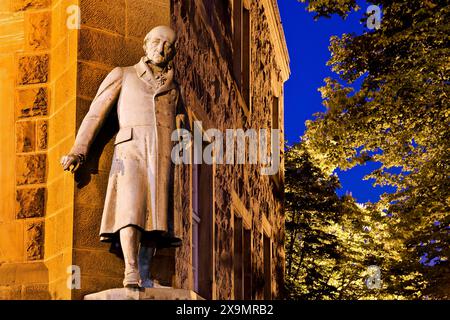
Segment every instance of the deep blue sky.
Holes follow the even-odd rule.
[[[324,84],[323,79],[330,76],[337,77],[326,64],[330,57],[329,47],[329,40],[332,35],[340,35],[353,32],[359,34],[364,30],[364,26],[359,22],[368,5],[364,2],[359,0],[360,10],[350,14],[346,21],[335,15],[330,19],[324,18],[314,21],[314,14],[306,12],[306,5],[295,0],[278,0],[281,17],[290,56],[291,75],[285,86],[285,126],[286,140],[291,144],[299,141],[305,130],[305,121],[313,118],[314,113],[323,110],[321,94],[316,90]],[[376,164],[367,164],[363,166],[359,166],[345,172],[337,172],[343,187],[338,193],[342,195],[348,191],[360,202],[373,201],[378,201],[379,195],[393,189],[387,188],[373,187],[372,182],[362,180],[363,176],[380,166]]]

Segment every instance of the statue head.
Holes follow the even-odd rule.
[[[151,63],[160,67],[165,67],[173,58],[175,54],[175,48],[176,34],[174,30],[167,26],[157,26],[150,31],[146,36],[144,40],[144,50],[147,58]]]

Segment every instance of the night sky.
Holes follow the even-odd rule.
[[[290,57],[291,76],[285,85],[285,131],[288,144],[292,144],[299,141],[305,130],[305,121],[313,118],[313,113],[326,110],[322,105],[321,94],[316,90],[324,84],[323,78],[336,76],[326,64],[330,57],[330,53],[328,49],[330,36],[335,35],[339,36],[345,33],[352,33],[361,34],[365,28],[360,21],[368,5],[362,1],[358,1],[361,10],[351,13],[345,21],[338,16],[334,16],[330,19],[324,18],[314,21],[314,14],[306,11],[306,5],[295,0],[278,0],[281,17]],[[343,187],[337,192],[341,195],[350,191],[358,202],[376,201],[382,193],[392,191],[392,188],[372,187],[373,182],[361,179],[367,174],[380,165],[375,163],[370,163],[363,166],[359,166],[345,172],[337,171]]]

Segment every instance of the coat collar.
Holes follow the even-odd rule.
[[[146,62],[146,58],[142,57],[140,61],[135,66],[136,71],[138,76],[149,85],[153,86],[156,82],[154,78],[153,74],[150,69]],[[172,89],[176,87],[176,84],[174,80],[174,71],[171,67],[166,74],[166,80],[165,84],[158,88],[155,92],[155,96],[163,93]]]

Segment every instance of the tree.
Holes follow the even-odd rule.
[[[388,232],[385,221],[386,217],[381,212],[375,213],[375,206],[360,206],[349,194],[341,198],[336,194],[336,189],[340,187],[339,181],[336,175],[327,175],[314,163],[303,143],[300,143],[288,148],[285,159],[285,169],[286,251],[286,287],[291,299],[364,299],[394,297],[403,297],[402,294],[386,288],[395,288],[392,284],[400,282],[397,278],[389,274],[389,270],[398,263],[400,256],[398,249],[398,240]],[[368,271],[370,266],[376,266],[383,277],[383,283],[377,288],[368,288],[365,281],[369,276]]]
[[[398,276],[409,281],[417,275],[423,274],[428,284],[423,293],[432,298],[448,297],[449,293],[437,289],[437,283],[450,285],[449,261],[450,235],[450,207],[449,178],[450,174],[449,91],[450,48],[449,43],[450,26],[449,22],[450,6],[447,1],[437,0],[413,1],[368,1],[382,8],[383,14],[380,28],[376,30],[365,30],[361,35],[345,34],[340,37],[332,37],[330,46],[331,58],[328,63],[339,76],[339,80],[327,78],[325,86],[320,89],[327,111],[316,114],[314,120],[307,123],[307,130],[304,138],[306,147],[323,172],[330,173],[336,168],[347,169],[372,161],[380,162],[380,167],[365,178],[373,179],[375,185],[391,185],[396,187],[396,192],[384,195],[376,205],[376,212],[382,211],[389,215],[389,232],[400,241],[399,246],[404,246]],[[358,10],[355,1],[336,1],[318,0],[308,2],[308,8],[321,17],[336,13],[344,17],[352,10]],[[363,82],[359,88],[352,87],[357,79]],[[422,293],[410,297],[422,297]]]
[[[331,299],[337,296],[337,287],[329,284],[329,280],[333,273],[338,258],[337,237],[329,231],[338,220],[339,199],[334,190],[340,186],[336,176],[325,177],[320,169],[310,162],[309,155],[301,145],[295,145],[286,153],[285,162],[285,180],[286,234],[286,279],[287,289],[291,298],[301,299]]]
[[[372,204],[363,205],[357,204],[351,195],[346,195],[340,198],[335,192],[340,185],[337,176],[326,174],[314,161],[302,142],[287,149],[285,160],[285,184],[286,240],[285,244],[286,260],[286,286],[289,297],[293,299],[400,299],[422,296],[424,285],[421,272],[405,272],[404,258],[408,251],[403,245],[402,239],[390,231],[389,224],[391,217],[378,210],[377,206]],[[369,277],[372,266],[378,270],[381,280],[376,287],[368,287],[366,281]]]
[[[337,14],[345,18],[351,10],[358,10],[359,8],[357,4],[356,5],[356,0],[297,0],[304,3],[307,2],[307,11],[318,13],[315,17],[316,19],[320,17],[325,17],[329,18],[333,14]]]

